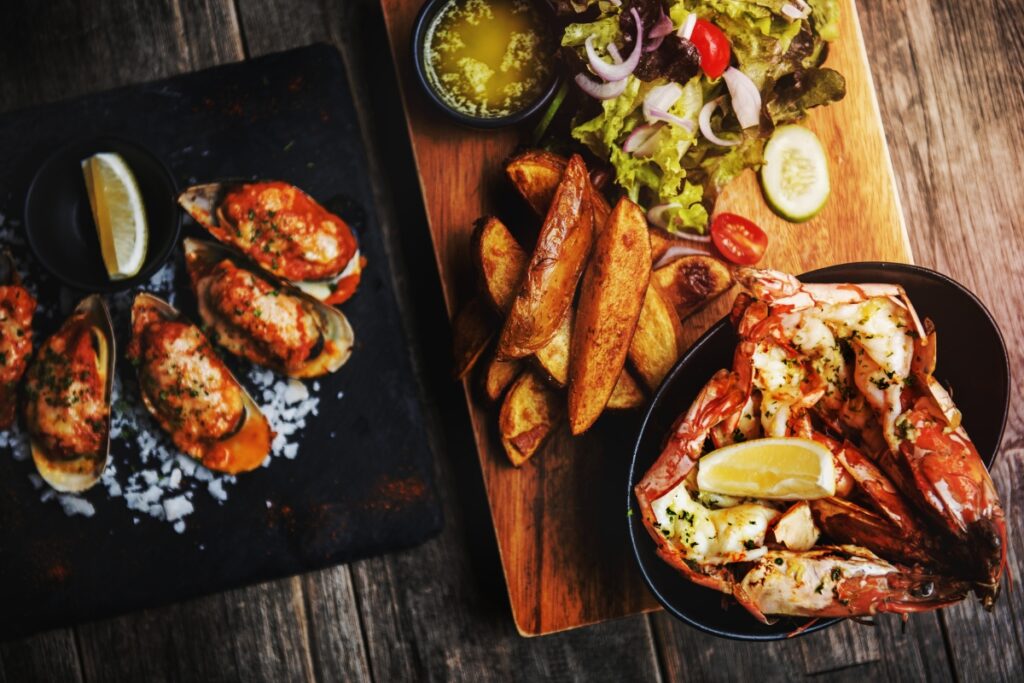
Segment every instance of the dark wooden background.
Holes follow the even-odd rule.
[[[418,343],[413,352],[428,409],[447,526],[440,537],[412,551],[203,598],[194,601],[0,644],[0,681],[325,680],[786,680],[814,676],[831,681],[892,679],[1019,680],[1024,673],[1024,606],[1017,557],[1024,538],[1019,495],[1024,454],[1024,409],[1019,402],[1024,370],[1024,232],[1024,10],[1018,0],[877,0],[861,3],[860,14],[916,261],[950,274],[978,293],[996,315],[1010,347],[1015,395],[995,477],[1011,524],[1010,571],[1017,589],[1006,591],[992,616],[971,603],[912,618],[904,630],[897,617],[878,618],[874,627],[849,623],[796,641],[767,645],[737,644],[701,635],[658,612],[537,639],[521,639],[512,624],[462,393],[448,378],[448,328],[380,11],[374,0],[132,0],[102,1],[5,2],[0,23],[0,112],[188,71],[318,41],[336,44],[346,59],[369,152],[378,209],[396,270],[405,324]]]

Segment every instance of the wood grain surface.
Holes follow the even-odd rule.
[[[911,618],[905,629],[895,617],[878,618],[875,628],[849,623],[794,641],[761,645],[726,642],[697,632],[659,612],[536,639],[521,639],[513,627],[463,394],[449,379],[447,319],[387,42],[381,10],[374,0],[305,0],[283,4],[265,0],[39,2],[8,3],[0,27],[0,110],[5,111],[319,41],[338,45],[346,59],[371,159],[373,181],[421,381],[428,396],[438,479],[447,525],[441,537],[414,550],[167,607],[0,644],[0,681],[382,680],[783,681],[807,678],[834,681],[895,680],[1014,681],[1024,673],[1024,610],[1020,587],[1021,507],[1018,500],[1024,467],[1024,408],[1019,404],[1024,373],[1024,315],[1024,189],[1020,176],[1024,156],[1024,11],[1007,0],[876,0],[859,6],[864,37],[916,262],[948,273],[975,291],[994,313],[1008,341],[1014,377],[1014,399],[995,478],[1011,521],[1010,570],[1017,588],[1005,593],[992,616],[971,603]]]
[[[638,423],[608,419],[582,438],[573,438],[562,429],[525,465],[516,469],[509,464],[495,432],[495,409],[478,400],[472,375],[464,382],[515,623],[523,635],[545,634],[656,608],[656,604],[643,586],[621,533],[622,462],[629,460],[633,443],[621,433],[636,434]],[[854,1],[843,1],[839,40],[831,45],[827,65],[845,75],[848,95],[839,104],[813,111],[808,121],[828,153],[833,192],[823,211],[805,224],[792,224],[776,216],[765,204],[754,172],[747,171],[724,191],[715,209],[747,216],[766,229],[771,238],[762,265],[796,273],[848,261],[910,261],[910,251]],[[521,141],[514,133],[474,132],[452,123],[424,105],[413,74],[408,37],[420,0],[384,0],[382,4],[404,93],[414,154],[419,168],[426,209],[450,314],[471,297],[462,281],[469,262],[470,236],[475,218],[502,210],[499,195],[514,192],[502,180],[502,162]],[[730,292],[683,324],[691,342],[729,309],[733,296]]]

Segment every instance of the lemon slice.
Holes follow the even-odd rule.
[[[835,492],[835,469],[831,452],[824,446],[814,441],[797,438],[765,438],[735,444],[721,448],[701,458],[698,465],[697,486],[703,491],[735,496],[785,500],[809,500],[832,496]]]
[[[81,164],[100,243],[103,260],[110,280],[120,280],[134,276],[139,272],[145,260],[148,240],[148,232],[145,210],[140,190],[131,169],[120,155],[112,153],[100,153],[83,160]]]

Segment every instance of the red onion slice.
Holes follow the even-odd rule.
[[[659,9],[660,16],[658,20],[648,32],[647,36],[650,42],[645,45],[643,50],[645,53],[657,50],[661,45],[665,37],[671,34],[674,28],[671,19],[665,14],[663,10]]]
[[[683,128],[692,134],[695,129],[693,122],[667,112],[659,110],[651,110],[649,113],[651,119],[659,121],[663,121]]]
[[[652,124],[645,124],[638,126],[632,131],[623,144],[623,151],[632,154],[633,156],[642,158],[649,157],[655,150],[657,146],[657,135],[665,125],[662,121]]]
[[[636,69],[643,49],[643,25],[639,14],[635,7],[630,9],[636,24],[636,35],[635,44],[632,51],[622,64],[610,64],[602,59],[597,53],[593,43],[593,35],[589,36],[584,43],[590,68],[601,78],[607,82],[622,80],[632,73]]]
[[[721,104],[722,98],[720,97],[706,103],[701,110],[698,118],[700,130],[704,137],[714,144],[721,146],[734,146],[739,144],[740,140],[728,140],[718,137],[711,128],[711,116],[714,110]]]
[[[616,81],[604,83],[598,83],[587,77],[585,74],[581,73],[575,77],[576,84],[587,94],[593,98],[603,100],[612,99],[619,96],[624,92],[627,82],[626,78]]]
[[[623,59],[617,47],[614,43],[609,43],[606,49],[612,58],[614,63],[618,65],[623,63]]]
[[[682,87],[676,83],[671,82],[666,84],[658,86],[652,88],[645,97],[642,106],[642,111],[645,118],[648,122],[653,122],[651,112],[656,111],[665,112],[669,109],[679,100],[683,93]]]
[[[664,40],[665,36],[659,36],[655,38],[650,38],[643,48],[643,53],[648,53],[656,51],[661,45]]]
[[[781,13],[792,20],[801,20],[805,18],[805,13],[790,3],[784,3],[780,9]]]
[[[653,269],[661,268],[668,265],[682,257],[692,255],[709,255],[713,253],[709,246],[702,246],[695,244],[671,244],[665,251],[659,259],[653,264]],[[706,237],[710,242],[710,236],[687,235],[683,239],[692,240],[697,237]],[[682,237],[677,233],[670,233],[675,237]],[[696,241],[704,243],[704,239]]]
[[[667,212],[673,209],[682,208],[680,203],[670,203],[660,204],[653,206],[648,210],[646,215],[648,222],[662,229],[667,229],[668,221]]]
[[[747,75],[734,67],[730,67],[722,74],[731,95],[732,107],[740,124],[744,129],[758,125],[760,120],[761,100],[761,95],[757,87]]]
[[[696,23],[697,17],[695,13],[690,13],[685,20],[677,33],[678,37],[686,40],[690,40]]]

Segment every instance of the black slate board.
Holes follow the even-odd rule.
[[[439,531],[442,523],[432,478],[431,457],[382,240],[373,211],[364,150],[340,55],[329,46],[317,45],[144,85],[134,86],[0,117],[0,209],[5,227],[19,231],[26,187],[39,164],[54,150],[73,139],[111,135],[141,144],[168,164],[179,187],[220,178],[273,178],[291,181],[341,214],[354,228],[369,264],[357,295],[341,307],[357,331],[354,358],[336,374],[321,380],[319,412],[292,441],[300,444],[297,460],[274,459],[271,466],[239,477],[223,505],[208,495],[196,495],[185,533],[176,533],[170,524],[130,511],[100,485],[84,496],[96,507],[94,517],[67,516],[54,501],[44,503],[28,478],[34,465],[0,452],[0,639],[130,611],[415,545]],[[7,245],[37,279],[40,300],[61,301],[62,312],[35,321],[37,343],[54,330],[83,292],[70,292],[44,276],[16,235]],[[176,285],[182,310],[194,318],[179,251],[175,250]],[[137,454],[116,440],[112,461],[122,473],[137,465]],[[127,362],[118,367],[128,401],[138,401]],[[116,330],[121,349],[128,334],[123,319]],[[186,218],[183,235],[201,235],[198,228]],[[245,364],[232,363],[240,377],[245,377]]]

